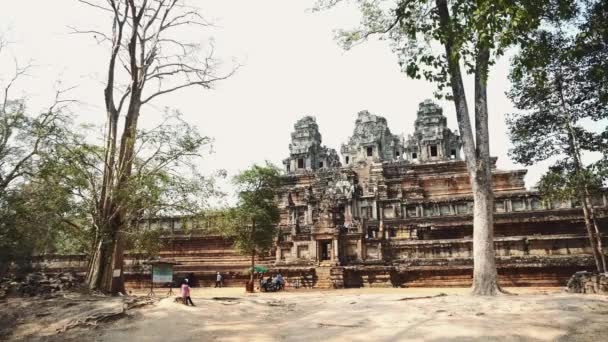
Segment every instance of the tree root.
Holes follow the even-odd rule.
[[[397,300],[400,301],[407,301],[421,299],[428,299],[432,298],[448,296],[444,293],[439,293],[441,294],[431,296],[413,297],[405,297]]]
[[[155,300],[145,297],[129,297],[131,298],[126,298],[122,301],[121,305],[109,310],[93,313],[87,316],[77,318],[71,321],[56,331],[58,334],[63,333],[71,329],[79,327],[95,327],[100,323],[111,322],[126,317],[129,310],[142,307],[154,303]]]
[[[518,294],[516,294],[508,291],[504,289],[497,283],[493,283],[483,288],[476,287],[475,284],[471,287],[470,295],[475,296],[513,296]]]

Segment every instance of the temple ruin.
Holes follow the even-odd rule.
[[[461,157],[461,141],[458,134],[449,129],[441,108],[429,99],[419,104],[414,132],[405,138],[391,133],[385,118],[363,111],[358,113],[352,136],[341,146],[342,162],[311,164],[308,160],[318,160],[318,150],[332,156],[334,151],[323,148],[316,124],[307,124],[307,135],[302,135],[302,121],[315,122],[308,116],[295,124],[288,161],[305,159],[305,163],[288,163],[279,202],[282,213],[274,266],[284,268],[309,266],[314,268],[323,286],[341,287],[364,286],[465,286],[470,283],[472,272],[472,194],[465,163]],[[574,201],[556,202],[543,201],[537,192],[526,189],[524,181],[526,170],[498,170],[493,157],[493,185],[495,196],[495,244],[501,281],[509,285],[561,285],[576,270],[594,268],[579,202]],[[607,231],[606,208],[606,194],[594,200],[602,231]],[[294,150],[292,146],[307,146],[306,150]]]
[[[280,232],[273,250],[256,261],[274,272],[281,271],[291,285],[330,288],[373,286],[413,287],[418,286],[470,286],[472,279],[472,194],[465,163],[461,155],[461,142],[458,134],[447,127],[447,121],[439,106],[428,100],[419,104],[413,132],[406,137],[391,133],[386,118],[363,111],[358,113],[352,135],[340,149],[342,157],[333,149],[324,146],[315,118],[307,115],[295,123],[288,156],[283,162],[285,173],[277,202],[281,211]],[[537,191],[526,189],[524,181],[526,170],[499,170],[494,157],[492,170],[495,199],[495,243],[500,283],[506,286],[563,286],[575,271],[594,270],[595,266],[584,224],[581,206],[575,199],[561,202],[543,200]],[[241,286],[248,278],[249,257],[236,254],[231,243],[209,229],[212,219],[202,222],[181,217],[149,219],[144,224],[163,228],[166,244],[159,256],[180,263],[174,268],[178,275],[194,274],[198,285],[212,285],[217,271],[224,273],[227,286]],[[140,266],[141,256],[128,254],[126,276],[129,286],[146,286],[150,271]],[[592,200],[602,233],[608,233],[608,198],[605,192]],[[83,269],[87,259],[68,260],[58,256],[53,265]]]

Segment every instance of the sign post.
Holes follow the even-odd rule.
[[[151,274],[151,286],[149,296],[154,296],[154,284],[163,284],[170,283],[168,295],[173,294],[172,288],[173,278],[173,268],[174,262],[162,261],[161,260],[149,262],[152,271]]]

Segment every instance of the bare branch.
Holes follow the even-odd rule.
[[[93,37],[97,42],[99,44],[106,41],[112,42],[112,38],[106,34],[100,31],[94,30],[79,30],[71,26],[67,27],[71,30],[70,34],[86,34],[93,35]],[[102,38],[97,38],[100,37]]]
[[[113,10],[110,8],[105,7],[101,5],[96,4],[92,2],[84,0],[77,0],[77,1],[86,5],[112,13],[113,13]]]

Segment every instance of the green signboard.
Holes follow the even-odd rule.
[[[171,283],[173,280],[173,268],[172,270],[173,265],[169,264],[156,264],[152,266],[152,275],[153,283]]]

